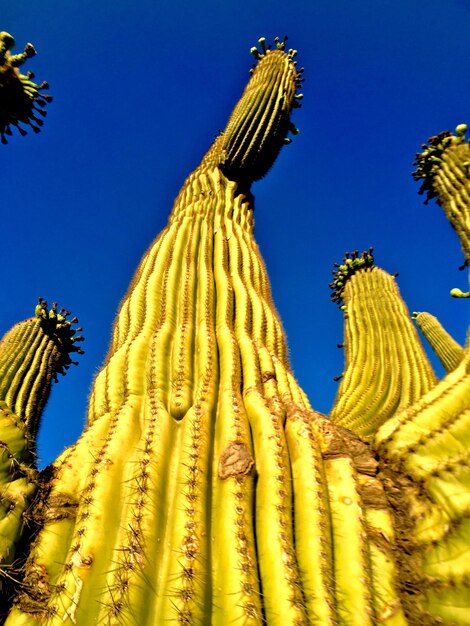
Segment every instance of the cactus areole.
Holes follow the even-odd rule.
[[[77,442],[58,457],[39,486],[40,497],[33,506],[34,530],[24,559],[13,572],[16,577],[4,622],[7,626],[118,625],[160,626],[164,624],[297,626],[310,624],[354,626],[467,623],[469,566],[455,555],[468,538],[468,480],[463,449],[470,391],[467,358],[438,385],[423,352],[412,356],[420,342],[391,278],[373,265],[372,250],[347,260],[335,272],[333,299],[347,307],[346,373],[332,419],[315,412],[291,372],[283,329],[272,300],[266,269],[253,236],[251,183],[265,175],[295,129],[289,117],[302,98],[295,53],[277,38],[272,49],[263,37],[252,51],[258,63],[226,126],[179,191],[167,225],[145,253],[117,314],[108,355],[92,386],[85,430]],[[360,307],[361,292],[372,304],[374,284],[386,294],[379,307]],[[434,459],[430,473],[422,466],[421,451]],[[374,348],[374,358],[363,376],[368,344]],[[377,437],[381,457],[372,453],[368,442]],[[438,426],[426,412],[437,405]],[[449,388],[458,389],[458,401],[449,401]],[[382,345],[382,331],[397,336]],[[467,495],[450,503],[448,492]],[[410,540],[417,526],[422,534]]]

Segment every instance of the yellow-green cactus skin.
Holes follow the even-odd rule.
[[[443,327],[435,316],[427,312],[414,312],[412,317],[428,342],[434,352],[447,372],[453,371],[462,360],[464,355],[464,348],[450,336],[448,332]]]
[[[468,450],[470,441],[470,354],[467,348],[462,362],[432,389],[413,405],[401,411],[379,429],[374,443],[378,447],[387,493],[395,515],[395,527],[402,557],[399,563],[403,577],[413,581],[415,600],[429,620],[431,615],[442,623],[462,626],[470,624],[470,561],[467,556],[470,549],[470,467]],[[411,598],[405,594],[401,597],[407,602]]]
[[[33,525],[29,515],[29,507],[38,490],[41,478],[36,465],[36,439],[41,416],[51,389],[52,382],[72,364],[71,353],[84,353],[76,344],[83,339],[60,312],[55,318],[55,304],[49,312],[46,303],[40,298],[36,307],[36,316],[17,324],[0,340],[0,570],[0,600],[3,600],[2,591],[5,586],[9,590],[11,581],[15,579],[19,559],[17,549],[20,543],[25,541]]]
[[[159,626],[166,623],[194,625],[347,626],[469,624],[468,519],[470,492],[468,477],[469,355],[438,384],[392,276],[374,266],[372,251],[347,256],[335,271],[333,299],[345,309],[346,369],[330,419],[314,411],[290,370],[284,332],[272,299],[267,272],[253,236],[252,182],[264,176],[295,129],[289,117],[300,101],[301,71],[296,68],[296,52],[277,39],[271,49],[263,38],[252,52],[258,63],[226,126],[178,193],[167,225],[145,254],[118,311],[108,355],[92,386],[85,430],[77,442],[60,454],[41,483],[39,504],[31,509],[35,524],[34,538],[5,621],[6,626],[119,625]]]
[[[470,266],[470,144],[466,140],[467,124],[459,124],[455,130],[455,134],[445,131],[428,139],[427,144],[422,144],[423,152],[417,153],[415,162],[416,170],[412,173],[415,179],[422,182],[420,193],[426,193],[426,204],[431,198],[436,198],[439,205],[443,208],[447,218],[455,230],[459,238],[465,260],[464,266]],[[455,287],[451,292],[452,297],[470,297],[470,291],[465,292]]]
[[[7,140],[6,136],[12,135],[12,127],[16,128],[21,135],[26,135],[27,131],[20,124],[28,126],[37,134],[44,123],[42,119],[46,114],[45,105],[52,100],[51,96],[42,92],[49,87],[46,81],[39,85],[33,82],[34,74],[30,72],[23,76],[18,69],[29,59],[37,54],[33,44],[27,43],[23,53],[12,55],[10,51],[15,46],[15,40],[9,33],[2,31],[0,35],[0,133],[1,143],[6,144]]]
[[[395,278],[374,265],[371,250],[358,256],[357,252],[344,258],[342,265],[336,265],[335,280],[329,285],[333,290],[332,299],[340,304],[345,316],[345,368],[330,416],[334,422],[353,431],[364,439],[370,441],[379,427],[400,409],[413,403],[434,386],[437,381],[398,289]]]

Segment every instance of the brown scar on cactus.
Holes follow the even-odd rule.
[[[246,444],[234,441],[229,444],[221,455],[219,463],[218,474],[220,479],[224,480],[230,477],[239,476],[245,476],[251,473],[254,466],[254,460]]]

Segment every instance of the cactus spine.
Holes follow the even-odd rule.
[[[5,625],[128,624],[151,626],[166,623],[223,626],[228,623],[287,625],[311,624],[357,626],[453,623],[468,624],[468,565],[460,555],[468,544],[468,458],[469,380],[467,355],[453,372],[437,384],[392,277],[373,265],[372,251],[346,258],[335,272],[334,297],[346,310],[346,370],[330,420],[313,410],[290,370],[284,333],[272,300],[267,273],[253,236],[251,183],[267,173],[293,128],[289,116],[300,100],[301,72],[296,70],[295,53],[277,39],[272,50],[262,38],[252,53],[259,62],[227,125],[182,187],[166,227],[144,255],[118,313],[107,358],[92,387],[86,427],[78,441],[63,452],[50,468],[39,505],[32,508],[37,531]]]

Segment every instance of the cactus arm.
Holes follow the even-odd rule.
[[[412,403],[435,384],[436,380],[400,295],[394,278],[373,265],[371,260],[359,266],[347,276],[339,274],[341,291],[335,290],[334,299],[346,306],[345,321],[345,370],[331,414],[331,419],[340,425],[351,429],[365,439],[371,439],[378,428],[399,409]],[[359,260],[355,257],[349,261]]]
[[[0,590],[6,580],[6,594],[10,593],[8,581],[21,577],[22,545],[29,541],[34,530],[32,504],[43,481],[36,467],[36,439],[42,413],[50,393],[52,381],[57,379],[57,375],[65,372],[72,362],[69,353],[81,350],[74,345],[74,332],[69,324],[61,328],[45,313],[43,318],[41,308],[41,315],[16,324],[0,341],[0,493],[1,497],[0,516]]]
[[[468,562],[470,500],[469,496],[470,478],[468,452],[470,425],[470,392],[469,353],[467,352],[462,362],[414,405],[400,412],[378,431],[376,439],[382,461],[383,472],[389,476],[388,486],[394,486],[389,498],[399,500],[392,509],[398,511],[395,521],[401,543],[406,539],[407,546],[403,566],[415,571],[421,581],[417,593],[418,604],[427,620],[432,615],[448,623],[465,624],[468,611],[468,580],[470,573]],[[408,509],[406,518],[399,512]]]
[[[412,317],[442,364],[446,371],[449,372],[456,368],[461,361],[464,355],[464,348],[453,339],[442,326],[436,317],[426,312],[414,312]]]
[[[265,51],[257,57],[268,61],[257,65],[242,97],[232,113],[223,136],[221,148],[222,152],[221,166],[224,173],[229,179],[234,177],[238,180],[258,180],[269,170],[284,144],[288,132],[292,126],[290,119],[290,112],[294,102],[301,98],[301,94],[296,94],[296,87],[300,85],[300,77],[292,60],[297,52],[290,49],[287,55],[284,51],[284,44],[279,43],[276,50]]]
[[[43,107],[52,100],[51,96],[41,92],[48,88],[46,81],[39,85],[30,80],[35,76],[30,72],[26,75],[21,74],[17,68],[24,64],[27,59],[35,55],[36,51],[31,44],[27,44],[23,53],[11,56],[10,50],[15,44],[13,37],[5,32],[0,32],[0,131],[1,143],[7,144],[6,136],[12,135],[12,127],[16,127],[21,135],[27,134],[20,124],[26,124],[37,134],[43,125],[43,120],[36,115],[43,117],[47,114]]]
[[[422,183],[418,193],[426,193],[426,204],[431,198],[436,198],[438,203],[443,209],[448,220],[458,236],[465,260],[464,267],[470,265],[470,144],[465,139],[467,128],[466,124],[461,124],[456,127],[455,134],[446,131],[430,138],[427,144],[423,144],[423,151],[417,154],[414,163],[417,167],[412,176]],[[464,292],[456,288],[451,290],[451,294],[455,297],[470,297],[470,292]]]

